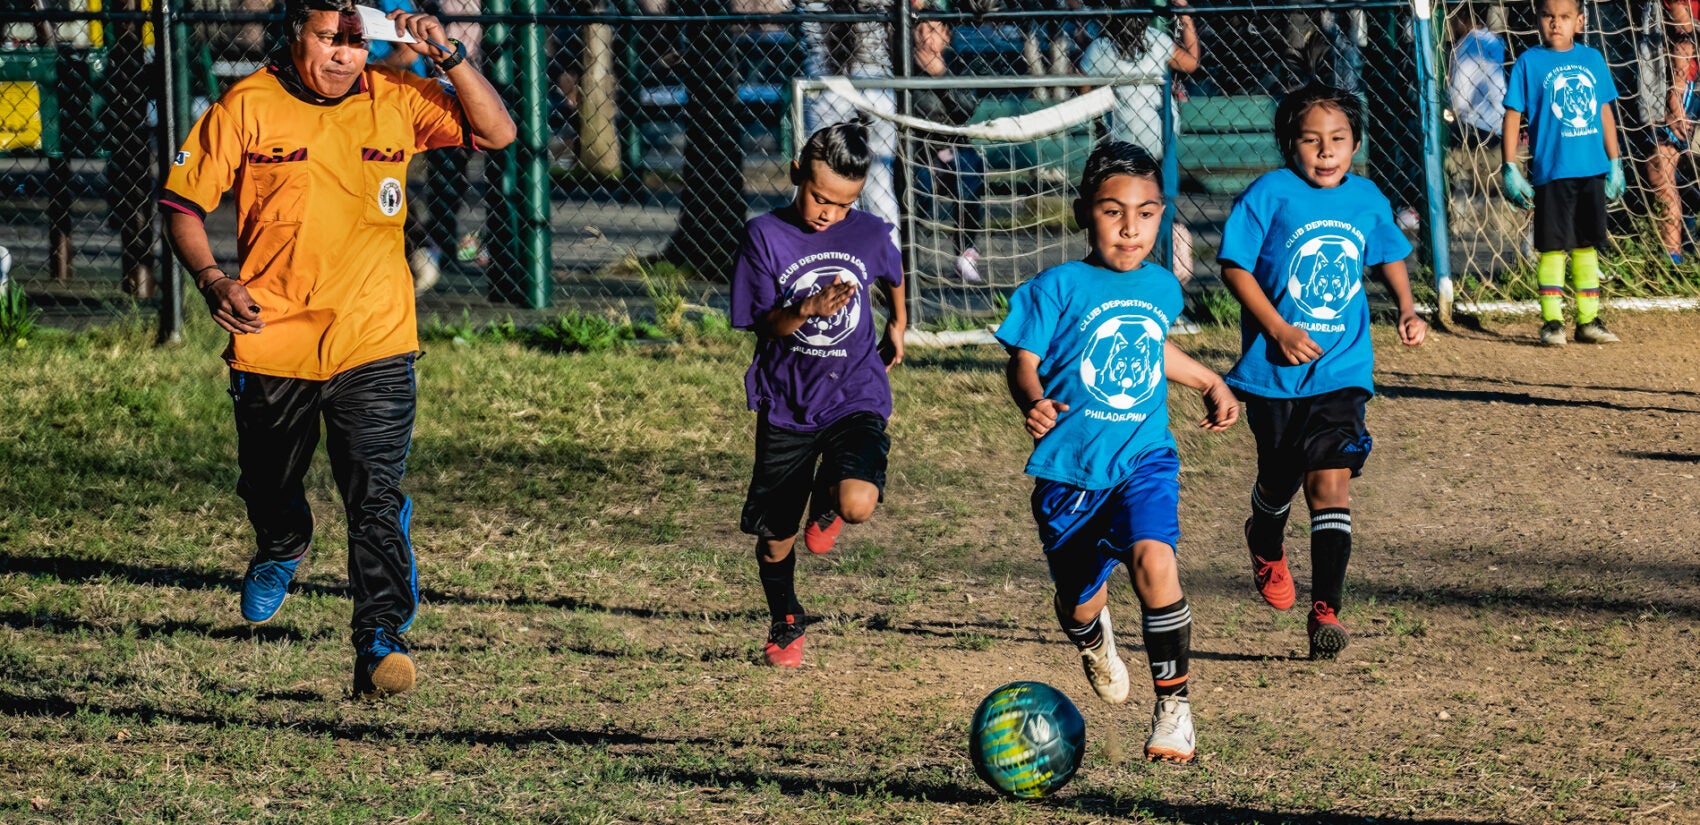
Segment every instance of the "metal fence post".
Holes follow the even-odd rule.
[[[187,114],[187,77],[179,60],[188,52],[183,47],[188,41],[178,36],[186,32],[187,26],[176,21],[172,0],[155,0],[154,7],[156,42],[155,61],[160,70],[156,109],[159,118],[157,158],[161,185],[167,180],[178,141],[179,118]],[[183,335],[183,273],[174,260],[169,237],[162,225],[158,246],[161,291],[156,345],[169,345],[181,342]]]
[[[520,27],[518,84],[521,102],[518,129],[518,161],[523,199],[519,231],[520,263],[523,268],[525,281],[524,304],[530,309],[542,309],[549,305],[552,289],[551,229],[550,225],[551,183],[549,169],[548,80],[545,69],[547,58],[543,26],[534,19]],[[519,0],[516,12],[533,16],[543,12],[543,0]]]
[[[1423,127],[1424,178],[1427,198],[1427,237],[1437,296],[1436,321],[1444,326],[1450,323],[1453,304],[1453,287],[1450,271],[1450,252],[1446,206],[1446,183],[1444,161],[1445,126],[1442,113],[1442,94],[1437,67],[1437,42],[1431,18],[1430,0],[1412,0],[1414,12],[1413,42],[1421,92],[1420,102]]]
[[[1174,92],[1174,72],[1165,69],[1161,112],[1163,157],[1161,162],[1162,194],[1167,205],[1163,213],[1159,249],[1161,256],[1159,263],[1166,269],[1173,269],[1175,248],[1174,229],[1178,207],[1179,181],[1178,141],[1177,132],[1179,120]]]
[[[486,271],[488,279],[488,296],[492,301],[521,302],[526,297],[519,270],[517,235],[519,228],[517,157],[517,145],[484,153],[486,180],[486,245],[489,261]],[[487,77],[504,100],[511,100],[514,92],[516,71],[512,27],[505,19],[511,12],[510,0],[485,0],[484,13],[504,20],[488,24],[484,29],[483,38]]]

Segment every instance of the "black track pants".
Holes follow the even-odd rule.
[[[312,539],[313,519],[302,485],[320,436],[321,417],[332,471],[344,504],[348,525],[348,575],[354,607],[352,626],[356,633],[381,627],[400,632],[411,623],[417,604],[417,571],[408,533],[411,502],[400,490],[415,417],[416,386],[412,354],[367,363],[322,382],[231,371],[241,475],[238,488],[256,532],[258,560],[293,559],[306,551]]]

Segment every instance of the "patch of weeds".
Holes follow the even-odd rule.
[[[685,297],[685,287],[692,273],[672,262],[663,260],[641,260],[633,257],[630,265],[638,272],[651,303],[656,325],[671,335],[683,335],[686,327],[684,315],[687,304]]]
[[[632,324],[617,322],[601,315],[583,312],[573,309],[554,321],[541,325],[527,336],[527,343],[546,352],[600,352],[609,350],[635,339],[636,332]]]
[[[996,644],[996,638],[984,634],[972,633],[956,634],[952,640],[952,647],[962,650],[982,652],[991,650]]]
[[[22,287],[15,283],[9,282],[0,287],[0,343],[20,347],[26,345],[29,339],[36,331],[40,311],[31,307]]]
[[[1426,638],[1428,621],[1424,618],[1407,613],[1400,608],[1393,608],[1390,613],[1388,624],[1388,630],[1391,635],[1398,637]]]
[[[1241,306],[1230,290],[1223,287],[1208,287],[1186,295],[1186,314],[1195,321],[1210,326],[1238,326],[1241,314]]]

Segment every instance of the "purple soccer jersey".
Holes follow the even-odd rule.
[[[731,303],[732,324],[740,329],[753,329],[761,317],[773,309],[798,303],[843,277],[853,278],[860,287],[845,308],[830,318],[808,318],[796,332],[779,340],[758,337],[754,357],[745,379],[749,408],[765,415],[772,426],[794,430],[818,430],[848,414],[867,411],[889,418],[891,407],[890,385],[880,358],[869,289],[877,278],[895,286],[902,283],[901,259],[887,222],[860,210],[850,210],[843,220],[821,232],[807,231],[797,224],[788,207],[749,220],[733,276]]]

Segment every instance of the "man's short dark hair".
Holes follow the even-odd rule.
[[[354,0],[287,0],[285,7],[285,36],[292,41],[298,39],[305,24],[313,12],[328,11],[343,14],[356,14]]]
[[[810,135],[801,151],[798,163],[802,175],[812,174],[812,162],[823,161],[833,173],[848,180],[864,180],[873,159],[868,126],[857,122],[843,122],[821,128]]]
[[[1150,179],[1161,188],[1161,165],[1145,148],[1126,141],[1107,140],[1098,144],[1087,158],[1078,189],[1078,203],[1089,206],[1095,198],[1098,189],[1106,179],[1119,175]]]
[[[1275,135],[1285,162],[1291,165],[1296,157],[1300,126],[1306,114],[1318,106],[1336,109],[1347,119],[1354,145],[1362,143],[1362,128],[1364,117],[1362,101],[1353,93],[1321,83],[1313,83],[1287,95],[1277,107],[1274,120]]]

